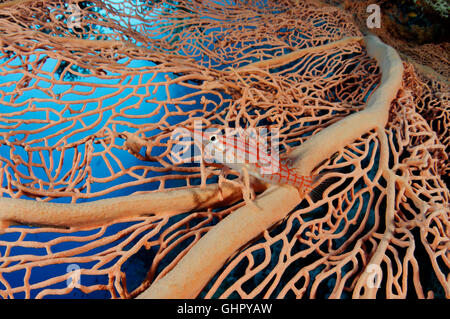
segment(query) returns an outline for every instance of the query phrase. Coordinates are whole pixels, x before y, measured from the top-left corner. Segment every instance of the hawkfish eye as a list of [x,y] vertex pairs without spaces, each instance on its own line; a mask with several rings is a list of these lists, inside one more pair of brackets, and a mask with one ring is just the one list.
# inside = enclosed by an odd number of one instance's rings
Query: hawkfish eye
[[218,137],[215,135],[211,135],[210,137],[210,141],[214,143],[218,141]]

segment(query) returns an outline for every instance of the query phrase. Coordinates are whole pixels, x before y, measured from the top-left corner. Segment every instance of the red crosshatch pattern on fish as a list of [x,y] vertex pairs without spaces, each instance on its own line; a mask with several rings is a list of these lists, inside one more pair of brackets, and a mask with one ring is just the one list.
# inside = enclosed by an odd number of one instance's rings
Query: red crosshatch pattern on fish
[[252,136],[249,134],[222,135],[205,132],[200,133],[193,130],[194,134],[202,134],[202,142],[208,152],[207,156],[212,158],[219,163],[242,172],[243,165],[248,171],[248,173],[258,178],[271,184],[287,184],[296,187],[301,193],[310,192],[313,188],[314,177],[301,175],[290,165],[290,161],[286,160],[280,160],[277,152],[273,151],[269,153],[267,142],[260,136]]

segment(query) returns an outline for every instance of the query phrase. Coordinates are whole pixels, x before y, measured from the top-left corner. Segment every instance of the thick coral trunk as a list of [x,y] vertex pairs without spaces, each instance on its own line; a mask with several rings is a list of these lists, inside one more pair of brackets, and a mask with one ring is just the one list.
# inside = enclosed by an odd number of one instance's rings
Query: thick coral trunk
[[366,108],[343,119],[326,128],[306,141],[299,147],[294,150],[290,156],[296,160],[295,163],[299,170],[305,175],[309,174],[314,167],[322,161],[330,157],[333,153],[349,144],[353,140],[362,135],[366,132],[377,127],[384,127],[388,119],[390,103],[395,97],[401,85],[403,66],[399,56],[393,48],[382,43],[377,36],[367,36],[364,41],[368,54],[377,60],[380,66],[382,73],[381,83],[368,100]]
[[[162,192],[155,192],[105,199],[92,202],[75,204],[67,204],[43,202],[22,199],[0,198],[0,220],[4,226],[0,225],[0,229],[11,224],[43,225],[63,228],[96,226],[126,218],[135,216],[150,215],[165,216],[178,214],[190,211],[219,206],[224,203],[230,204],[242,199],[242,192],[239,187],[229,183],[224,183],[219,191],[219,185],[208,185],[203,188],[199,187],[193,188],[169,190]],[[252,185],[256,191],[262,191],[267,187],[262,183],[252,179]]]
[[[297,206],[301,199],[297,191],[293,187],[285,186],[283,187],[272,187],[259,196],[255,202],[261,210],[257,211],[250,207],[245,206],[237,210],[223,220],[205,235],[201,239],[180,261],[173,269],[143,292],[138,298],[194,298],[235,251],[284,217]],[[364,40],[368,54],[378,61],[382,73],[382,77],[380,85],[370,98],[365,109],[346,118],[326,128],[293,151],[292,155],[295,159],[295,164],[306,176],[319,163],[363,134],[374,128],[384,127],[388,119],[390,105],[401,86],[403,70],[402,61],[394,49],[384,44],[376,36],[367,36]]]

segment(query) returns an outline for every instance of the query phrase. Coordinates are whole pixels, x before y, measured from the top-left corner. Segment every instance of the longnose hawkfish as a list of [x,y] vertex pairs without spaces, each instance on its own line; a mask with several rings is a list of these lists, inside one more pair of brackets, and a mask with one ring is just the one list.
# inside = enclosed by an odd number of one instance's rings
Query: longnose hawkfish
[[247,203],[251,203],[251,197],[254,197],[254,193],[250,189],[249,174],[269,184],[281,185],[286,184],[293,186],[297,189],[301,197],[313,190],[313,187],[321,175],[311,176],[304,176],[299,173],[288,158],[282,158],[277,151],[270,151],[266,142],[262,137],[255,137],[248,134],[228,134],[224,135],[201,131],[197,131],[189,129],[194,135],[194,139],[200,140],[203,147],[203,151],[204,159],[220,164],[229,169],[235,170],[239,172],[244,180],[244,199]]

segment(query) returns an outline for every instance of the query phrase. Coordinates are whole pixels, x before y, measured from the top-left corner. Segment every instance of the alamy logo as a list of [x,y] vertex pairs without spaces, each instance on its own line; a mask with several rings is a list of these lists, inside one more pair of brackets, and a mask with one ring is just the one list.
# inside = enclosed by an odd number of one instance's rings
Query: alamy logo
[[371,5],[367,6],[366,12],[371,14],[367,17],[366,24],[369,29],[377,28],[381,28],[381,15],[380,6],[376,4],[369,4]]
[[66,269],[67,273],[69,273],[69,277],[67,278],[66,283],[67,287],[72,288],[77,288],[80,286],[81,268],[76,264],[69,264]]
[[366,280],[366,284],[368,288],[372,289],[374,288],[378,289],[380,286],[382,278],[382,270],[380,266],[376,264],[369,264],[367,268],[367,271],[368,275]]
[[70,15],[67,20],[68,20],[67,24],[69,28],[73,30],[76,28],[81,28],[81,12],[80,7],[76,4],[72,4],[72,3],[68,5],[68,11],[70,14]]

